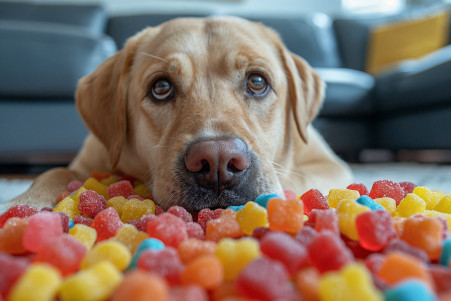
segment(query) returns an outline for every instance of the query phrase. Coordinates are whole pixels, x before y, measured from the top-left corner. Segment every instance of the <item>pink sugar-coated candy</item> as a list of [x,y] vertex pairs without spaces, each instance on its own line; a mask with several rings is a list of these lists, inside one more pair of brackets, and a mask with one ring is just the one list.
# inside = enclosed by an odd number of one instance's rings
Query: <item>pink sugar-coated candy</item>
[[83,183],[81,181],[77,181],[76,180],[69,182],[67,186],[67,191],[70,193],[74,192],[75,191],[76,191],[83,186]]
[[407,242],[398,238],[393,238],[388,244],[385,248],[383,253],[387,254],[391,252],[402,252],[407,254],[418,259],[420,261],[426,264],[429,262],[429,258],[426,252],[422,249],[410,246]]
[[0,228],[4,227],[3,226],[10,217],[19,217],[21,218],[28,217],[37,213],[40,211],[38,208],[30,205],[15,205],[2,215],[0,217]]
[[316,189],[312,189],[306,192],[300,197],[303,202],[304,206],[304,213],[305,215],[309,215],[312,210],[315,209],[328,209],[329,205],[326,198],[325,197],[319,190]]
[[294,238],[300,243],[304,246],[307,247],[310,245],[313,240],[317,237],[318,233],[316,230],[309,226],[305,226],[307,227],[303,227],[302,229],[298,231]]
[[260,244],[260,248],[263,254],[272,259],[281,262],[285,267],[290,274],[293,275],[308,264],[308,260],[307,251],[304,246],[289,235],[283,232],[271,232],[266,235],[261,239]]
[[338,216],[335,209],[325,209],[321,210],[317,209],[313,209],[309,214],[309,218],[306,224],[311,226],[313,228],[318,232],[326,230],[330,231],[339,235],[340,232],[339,227]]
[[0,297],[6,298],[10,290],[16,282],[29,266],[29,261],[25,258],[12,256],[5,253],[0,253]]
[[339,270],[344,266],[350,263],[354,260],[353,255],[349,249],[348,250],[342,240],[334,234],[328,231],[323,231],[317,235],[307,248],[310,262],[321,274],[330,271],[335,271]]
[[104,197],[96,192],[92,190],[87,190],[81,194],[79,198],[80,200],[78,208],[81,213],[86,215],[92,218],[94,218],[98,213],[107,208],[107,203]]
[[169,301],[209,301],[208,296],[205,290],[199,286],[195,285],[189,285],[185,286],[175,286],[170,289],[169,296]]
[[166,211],[178,217],[187,223],[189,222],[193,222],[193,219],[191,214],[184,208],[180,206],[172,206]]
[[60,216],[61,222],[63,228],[63,232],[66,233],[68,233],[69,229],[69,216],[66,214],[62,212],[54,212]]
[[156,217],[156,215],[152,214],[148,214],[150,215],[146,215],[142,216],[140,220],[139,221],[139,225],[137,227],[138,230],[145,232],[147,232],[147,228],[149,221]]
[[144,270],[157,274],[163,277],[167,280],[170,285],[175,285],[180,283],[180,276],[184,268],[184,266],[180,259],[178,255],[178,251],[171,247],[166,247],[165,249],[159,250],[144,250],[140,255],[138,259],[138,268]]
[[129,180],[123,180],[112,184],[108,186],[107,191],[110,198],[112,198],[118,196],[122,196],[125,198],[133,194],[133,187]]
[[215,209],[214,211],[207,208],[203,209],[198,213],[198,219],[197,221],[204,231],[205,232],[208,221],[219,218],[219,217],[224,209]]
[[357,216],[355,222],[359,239],[360,245],[364,248],[371,251],[379,251],[385,248],[390,241],[392,239],[396,237],[396,231],[393,225],[391,220],[391,216],[390,212],[383,210],[372,210],[374,211],[363,212]]
[[90,226],[97,231],[97,242],[105,240],[110,238],[116,235],[116,234],[123,225],[121,220],[118,214],[114,208],[110,207],[97,214]]
[[399,184],[403,190],[405,195],[409,194],[407,193],[412,193],[414,189],[417,186],[414,183],[410,182],[399,182]]
[[297,198],[297,196],[295,192],[289,189],[284,189],[284,195],[285,199],[289,200],[293,200]]
[[282,300],[286,301],[297,300],[295,292],[293,288],[288,281],[289,277],[288,273],[283,264],[273,260],[262,257],[253,261],[242,270],[238,276],[236,284],[240,293],[247,298],[254,300],[268,301],[277,300]]
[[92,224],[93,220],[94,219],[86,217],[79,215],[78,215],[73,218],[74,224],[83,224],[87,226],[90,226]]
[[45,212],[41,212],[28,217],[28,225],[25,230],[23,240],[23,244],[25,248],[29,251],[34,253],[39,252],[45,243],[54,238],[63,235],[63,229],[60,215],[56,213]]
[[78,271],[81,263],[87,251],[85,246],[71,235],[63,235],[48,241],[40,250],[33,259],[33,262],[38,262],[47,263],[57,268],[63,276],[66,276],[74,273]]
[[170,213],[164,213],[150,220],[148,224],[147,231],[150,237],[156,238],[162,241],[165,245],[170,246],[177,248],[180,243],[188,238],[186,227],[186,223],[184,221]]
[[360,196],[364,195],[368,195],[369,193],[368,189],[367,188],[364,184],[360,183],[353,183],[355,184],[350,184],[350,185],[346,187],[346,189],[353,190],[355,190],[359,192]]
[[388,180],[380,180],[374,182],[369,195],[373,200],[379,198],[385,197],[389,197],[395,200],[396,201],[396,205],[400,205],[399,204],[404,197],[405,194],[403,189],[398,183]]
[[187,233],[189,238],[195,238],[203,240],[205,236],[205,234],[201,226],[197,223],[192,222],[188,222],[187,224],[186,222],[186,227]]

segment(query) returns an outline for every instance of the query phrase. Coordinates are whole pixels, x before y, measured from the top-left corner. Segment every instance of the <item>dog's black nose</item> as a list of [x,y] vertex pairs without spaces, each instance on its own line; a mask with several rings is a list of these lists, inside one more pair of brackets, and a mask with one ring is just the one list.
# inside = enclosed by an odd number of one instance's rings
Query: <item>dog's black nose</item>
[[206,188],[213,190],[219,194],[225,189],[230,189],[238,184],[251,164],[251,158],[248,147],[244,141],[238,138],[230,137],[221,137],[198,141],[188,146],[185,155],[185,165],[195,178],[198,184]]

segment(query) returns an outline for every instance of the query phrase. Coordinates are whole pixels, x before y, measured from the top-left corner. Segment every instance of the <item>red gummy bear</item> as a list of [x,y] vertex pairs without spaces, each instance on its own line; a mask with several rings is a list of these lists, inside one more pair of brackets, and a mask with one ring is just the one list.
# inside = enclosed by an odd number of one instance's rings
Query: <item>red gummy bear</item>
[[400,205],[399,204],[404,197],[405,194],[403,188],[398,183],[388,180],[380,180],[374,182],[369,195],[372,199],[380,198],[385,197],[389,197],[395,200],[396,201],[396,205]]
[[328,209],[329,205],[326,198],[324,196],[319,190],[315,189],[312,189],[302,194],[301,199],[303,201],[304,205],[304,213],[305,215],[309,215],[312,210],[315,209]]
[[3,228],[3,226],[9,218],[14,217],[19,217],[21,218],[28,217],[37,213],[40,211],[38,208],[30,205],[15,205],[2,215],[0,217],[0,228]]
[[108,186],[107,191],[110,198],[112,198],[118,196],[122,196],[125,198],[133,194],[133,187],[129,180],[123,180],[112,184]]
[[204,231],[204,233],[206,229],[206,225],[208,222],[209,221],[213,219],[217,219],[221,214],[223,210],[224,209],[217,209],[213,211],[213,210],[206,208],[200,211],[198,215],[198,219],[197,221]]
[[315,229],[318,233],[325,230],[328,230],[339,235],[340,232],[339,227],[338,216],[335,209],[324,209],[326,210],[313,209],[310,214],[306,225],[308,225]]
[[356,221],[356,226],[359,239],[360,245],[364,248],[371,251],[379,251],[385,248],[391,239],[396,238],[396,231],[392,223],[391,215],[388,211],[384,210],[376,210],[372,211],[364,212],[357,216]]
[[151,238],[152,237],[159,239],[165,243],[163,244],[177,248],[180,243],[188,238],[186,227],[186,223],[184,221],[170,213],[163,213],[150,220],[147,227],[147,232]]
[[25,248],[29,251],[34,252],[39,252],[46,242],[56,237],[63,235],[63,230],[61,218],[59,214],[44,211],[31,216],[28,219],[28,225],[25,230],[23,238],[23,244]]
[[87,190],[81,194],[79,198],[80,200],[78,208],[80,212],[92,218],[94,218],[98,213],[107,208],[107,203],[104,197],[96,192],[92,190]]
[[178,217],[187,223],[189,222],[193,222],[193,219],[191,214],[184,208],[180,206],[172,206],[166,211]]
[[411,182],[399,182],[399,184],[404,191],[405,195],[409,194],[407,193],[412,193],[414,189],[416,186],[417,185]]
[[183,264],[180,260],[177,250],[171,247],[166,247],[165,249],[159,250],[144,250],[140,255],[138,261],[138,268],[158,274],[166,279],[170,285],[175,285],[180,283],[180,277],[181,273],[184,268]]
[[353,183],[348,186],[347,189],[351,190],[355,190],[359,192],[360,196],[364,195],[368,195],[369,193],[368,189],[367,188],[364,184],[360,183]]
[[113,207],[110,207],[97,214],[90,226],[97,231],[97,242],[105,240],[110,238],[114,236],[119,230],[123,225],[117,212]]

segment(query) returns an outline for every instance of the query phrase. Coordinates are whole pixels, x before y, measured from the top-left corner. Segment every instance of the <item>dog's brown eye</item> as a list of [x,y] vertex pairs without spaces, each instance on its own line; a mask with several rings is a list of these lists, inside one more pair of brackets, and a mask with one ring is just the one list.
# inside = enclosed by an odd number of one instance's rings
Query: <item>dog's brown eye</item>
[[157,79],[152,85],[150,93],[151,98],[156,101],[162,101],[169,100],[173,95],[174,89],[172,84],[169,80],[165,79]]
[[266,95],[269,89],[269,86],[264,76],[263,76],[259,74],[255,73],[250,75],[249,74],[247,81],[247,91],[250,95],[258,97],[262,97]]

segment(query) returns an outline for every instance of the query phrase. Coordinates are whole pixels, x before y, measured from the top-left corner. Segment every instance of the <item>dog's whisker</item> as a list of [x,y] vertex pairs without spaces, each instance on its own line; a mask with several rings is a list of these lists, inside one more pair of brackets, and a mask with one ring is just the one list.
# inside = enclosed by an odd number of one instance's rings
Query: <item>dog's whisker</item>
[[169,63],[169,61],[157,56],[144,52],[139,53],[156,59],[163,61],[167,63]]

